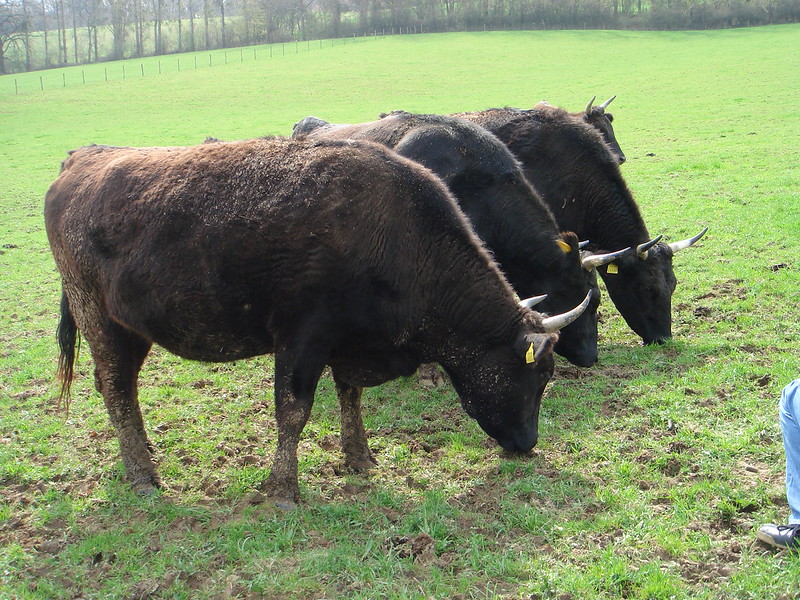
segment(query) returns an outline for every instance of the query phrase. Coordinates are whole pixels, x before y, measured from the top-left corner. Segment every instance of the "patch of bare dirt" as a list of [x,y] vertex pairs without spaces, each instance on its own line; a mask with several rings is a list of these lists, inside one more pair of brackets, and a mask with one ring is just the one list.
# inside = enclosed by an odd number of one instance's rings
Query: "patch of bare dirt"
[[424,564],[431,564],[436,560],[435,541],[432,537],[425,533],[421,533],[414,537],[404,536],[394,536],[388,539],[385,545],[386,549],[400,558],[411,558],[416,562]]

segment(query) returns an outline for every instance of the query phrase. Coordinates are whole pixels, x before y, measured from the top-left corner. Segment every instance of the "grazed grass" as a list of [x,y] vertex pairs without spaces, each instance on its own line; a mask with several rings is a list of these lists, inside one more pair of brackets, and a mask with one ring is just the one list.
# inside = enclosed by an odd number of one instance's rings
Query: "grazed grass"
[[[386,38],[194,70],[164,70],[162,75],[38,89],[38,73],[15,96],[12,79],[0,78],[0,539],[0,597],[347,598],[791,598],[797,594],[800,564],[796,556],[776,554],[753,541],[753,528],[765,520],[783,520],[782,451],[775,404],[782,385],[800,374],[798,308],[800,205],[798,83],[797,26],[715,32],[522,32]],[[67,150],[91,142],[124,145],[190,144],[210,135],[231,139],[290,132],[291,124],[309,114],[340,122],[368,120],[389,109],[448,112],[504,105],[528,106],[542,99],[577,110],[592,96],[615,95],[616,131],[629,161],[622,168],[653,233],[679,240],[710,224],[708,237],[674,259],[679,282],[674,301],[674,340],[661,347],[643,349],[606,299],[601,309],[601,363],[583,371],[560,362],[543,404],[540,444],[529,457],[505,457],[465,415],[450,387],[403,379],[365,392],[365,418],[379,466],[369,477],[342,473],[334,384],[324,378],[300,450],[301,508],[281,513],[264,504],[254,488],[267,474],[274,444],[270,357],[223,365],[198,365],[155,350],[142,373],[141,402],[167,490],[156,498],[136,498],[121,479],[117,443],[92,382],[92,363],[84,351],[68,417],[54,410],[55,328],[59,288],[42,225],[41,201]],[[59,70],[40,75],[60,80]]]

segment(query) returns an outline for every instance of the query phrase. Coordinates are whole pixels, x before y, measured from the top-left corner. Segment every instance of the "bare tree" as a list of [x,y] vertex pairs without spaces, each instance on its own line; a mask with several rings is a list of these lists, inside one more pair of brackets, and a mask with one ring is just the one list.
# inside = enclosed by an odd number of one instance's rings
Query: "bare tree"
[[163,1],[164,0],[152,0],[153,22],[152,20],[154,43],[154,54],[159,55],[164,53],[164,46],[162,36]]
[[66,30],[66,22],[64,0],[57,0],[55,4],[57,29],[58,53],[58,63],[63,65],[67,63],[68,59],[67,53]]
[[176,0],[177,13],[178,41],[178,49],[177,49],[179,53],[183,52],[183,41],[182,37],[183,33],[182,22],[182,4],[181,0]]
[[24,42],[25,36],[24,32],[25,24],[25,16],[20,6],[10,0],[0,0],[0,74],[7,74],[6,57],[11,48],[15,47]]
[[98,28],[101,19],[100,6],[100,0],[88,0],[86,7],[86,24],[88,44],[87,57],[87,62],[99,62],[98,36]]
[[130,14],[129,6],[127,0],[110,0],[110,17],[111,21],[110,26],[113,39],[113,51],[112,56],[115,60],[124,58],[125,50],[126,35]]
[[322,4],[323,9],[329,13],[330,17],[330,22],[329,29],[332,37],[338,37],[341,35],[342,15],[343,11],[342,0],[325,0]]
[[195,36],[195,26],[194,21],[195,15],[194,11],[193,0],[188,0],[188,5],[187,7],[189,15],[190,23],[190,38],[189,51],[195,51],[196,47]]
[[142,0],[132,0],[132,14],[134,27],[135,49],[135,56],[140,57],[144,56],[144,20],[145,22],[144,8],[142,4]]
[[210,39],[209,22],[210,18],[209,11],[209,6],[210,0],[203,0],[203,7],[204,29],[205,49],[210,49]]
[[70,9],[72,20],[73,49],[74,57],[74,63],[79,64],[78,47],[78,17],[79,9],[78,4],[80,0],[71,0]]
[[219,0],[220,7],[221,21],[221,45],[223,48],[227,48],[226,35],[225,10],[225,0]]
[[29,72],[32,68],[32,59],[30,33],[31,25],[31,12],[28,5],[29,0],[22,0],[21,4],[23,20],[22,27],[22,33],[24,37],[23,41],[25,52],[25,70]]
[[50,66],[49,46],[48,41],[47,7],[46,0],[41,0],[42,28],[44,32],[44,50],[45,58],[44,62],[46,68]]

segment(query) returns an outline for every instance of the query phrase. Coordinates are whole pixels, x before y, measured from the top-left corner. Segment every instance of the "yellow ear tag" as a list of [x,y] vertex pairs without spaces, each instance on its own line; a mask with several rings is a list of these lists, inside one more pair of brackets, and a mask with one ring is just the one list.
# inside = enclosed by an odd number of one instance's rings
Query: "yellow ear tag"
[[530,364],[535,362],[535,357],[534,346],[533,342],[531,342],[525,356],[526,363]]
[[560,239],[557,239],[556,242],[557,244],[565,254],[569,253],[572,249],[570,245],[564,241]]
[[607,274],[617,274],[618,272],[618,267],[615,263],[611,263],[607,265]]

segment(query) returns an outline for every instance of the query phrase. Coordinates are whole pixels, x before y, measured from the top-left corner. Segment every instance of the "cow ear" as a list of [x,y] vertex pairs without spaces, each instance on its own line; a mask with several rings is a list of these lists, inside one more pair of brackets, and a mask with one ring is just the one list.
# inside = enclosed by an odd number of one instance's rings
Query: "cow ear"
[[562,232],[556,240],[557,244],[564,254],[568,254],[572,252],[576,252],[580,250],[580,243],[576,234],[572,232]]
[[570,253],[572,250],[571,246],[565,241],[562,239],[557,239],[556,242],[560,249],[566,254]]
[[539,361],[549,353],[552,353],[553,349],[558,338],[558,334],[538,333],[522,335],[515,346],[515,352],[528,364],[534,364]]

